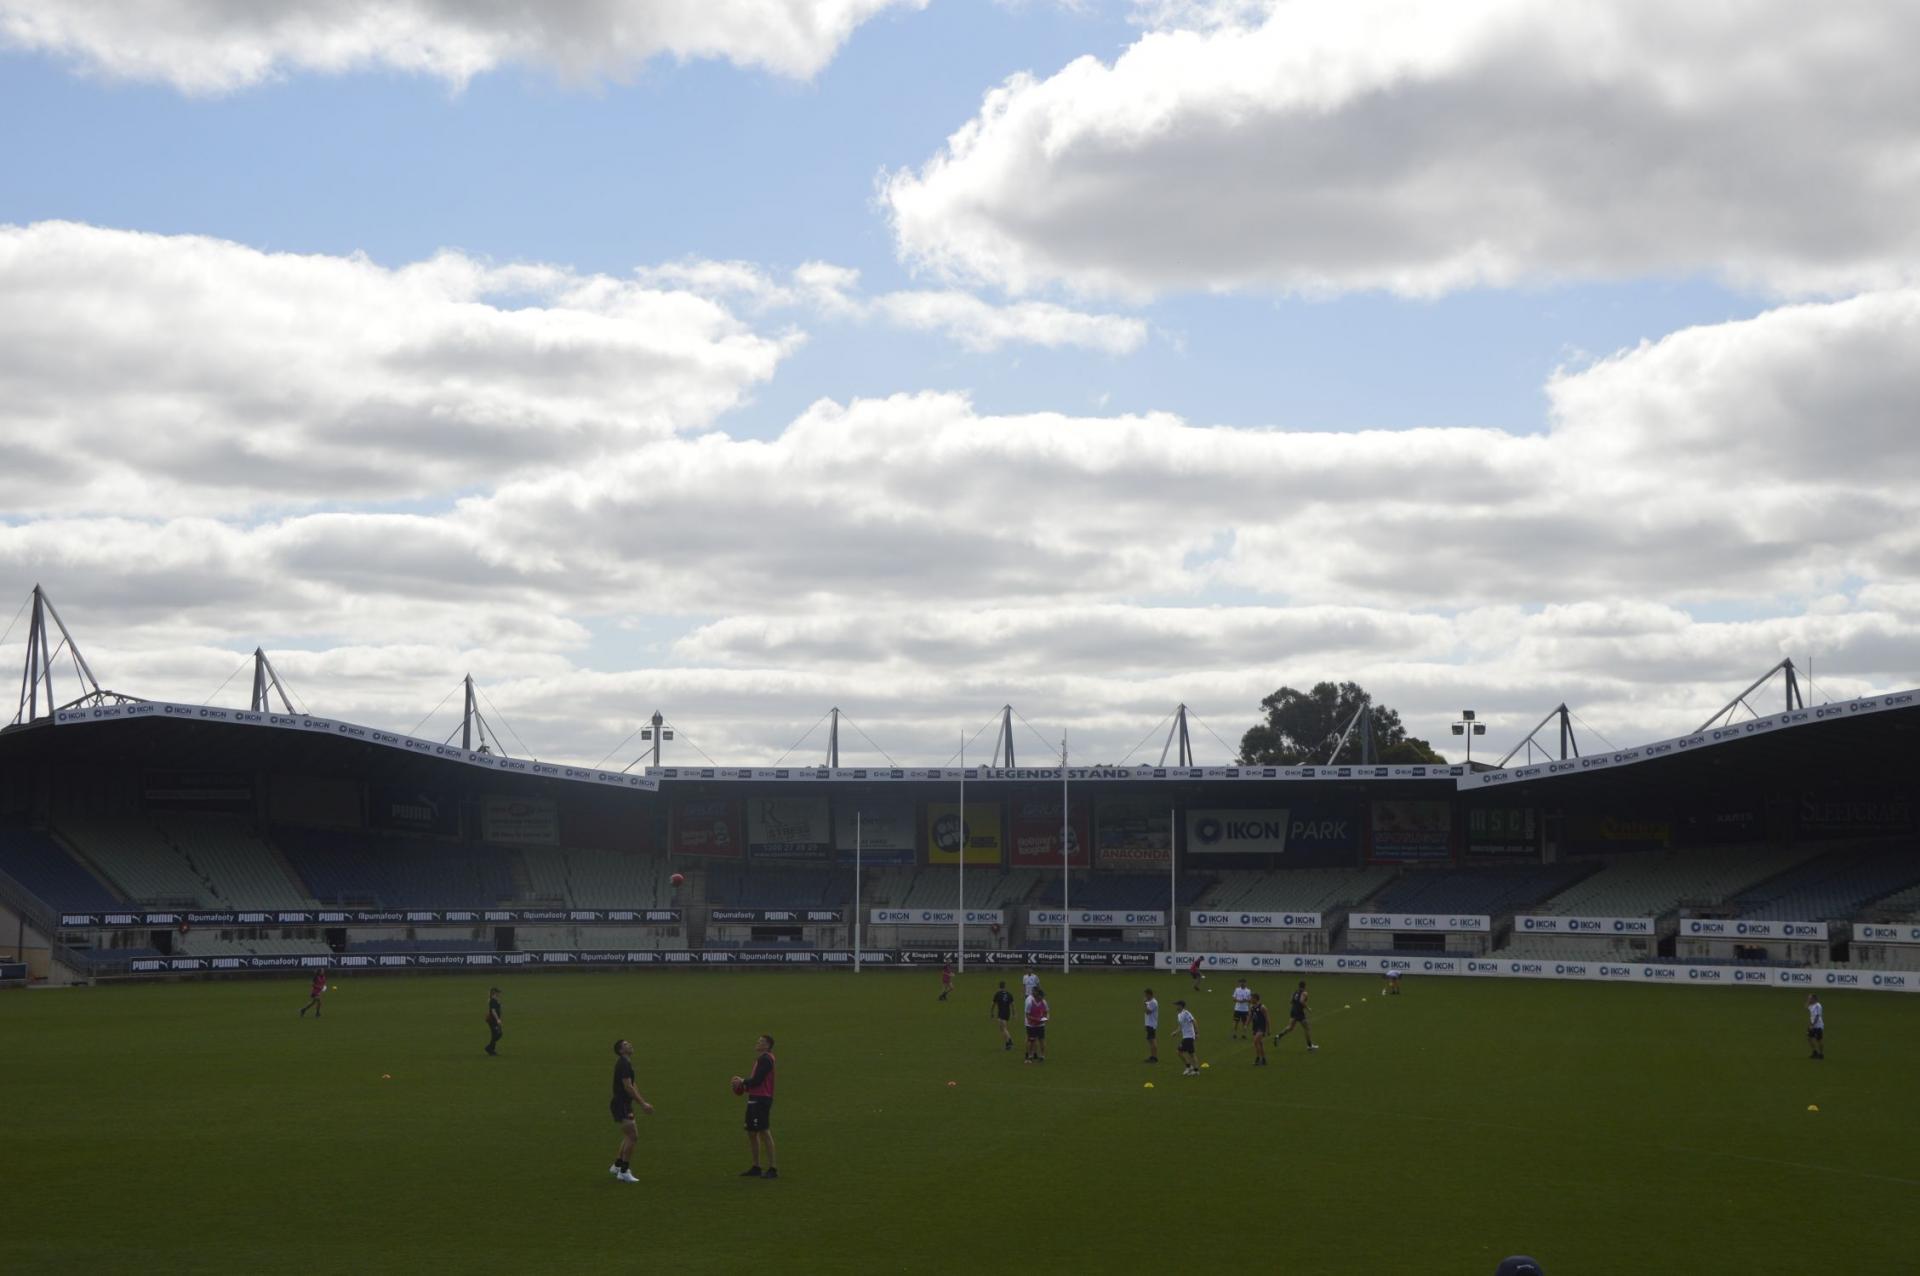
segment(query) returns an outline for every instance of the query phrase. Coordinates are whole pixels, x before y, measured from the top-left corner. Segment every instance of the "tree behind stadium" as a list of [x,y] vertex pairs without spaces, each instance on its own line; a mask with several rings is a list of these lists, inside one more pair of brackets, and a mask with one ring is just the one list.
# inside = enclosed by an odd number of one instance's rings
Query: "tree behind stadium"
[[[1362,704],[1372,699],[1356,682],[1319,682],[1306,692],[1283,686],[1261,701],[1262,719],[1243,735],[1238,761],[1242,765],[1295,765],[1326,762],[1336,740]],[[1408,735],[1396,710],[1373,703],[1370,709],[1375,761],[1389,763],[1441,763],[1445,761],[1426,741]],[[1362,761],[1360,727],[1358,723],[1332,761],[1346,763]]]

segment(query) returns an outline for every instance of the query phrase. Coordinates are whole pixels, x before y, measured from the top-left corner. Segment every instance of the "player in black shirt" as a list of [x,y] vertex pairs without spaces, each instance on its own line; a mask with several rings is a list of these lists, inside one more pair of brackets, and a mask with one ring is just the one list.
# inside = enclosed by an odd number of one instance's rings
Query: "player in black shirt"
[[613,1075],[613,1085],[610,1109],[613,1119],[622,1128],[622,1138],[615,1161],[609,1170],[618,1181],[631,1183],[639,1180],[630,1173],[630,1157],[637,1142],[637,1128],[635,1122],[635,1106],[644,1114],[652,1115],[653,1109],[638,1092],[631,1063],[632,1043],[625,1038],[613,1043],[617,1059]]
[[991,1017],[996,1021],[1003,1038],[1003,1051],[1011,1051],[1012,1043],[1009,1025],[1013,996],[1008,990],[1004,981],[1000,981],[997,989],[992,998]]
[[490,1041],[484,1051],[489,1055],[497,1055],[497,1044],[503,1035],[501,1003],[499,999],[501,991],[497,986],[489,989],[489,1000],[486,1021],[490,1030]]
[[1305,1036],[1306,1048],[1310,1051],[1315,1051],[1318,1047],[1312,1042],[1310,1026],[1308,1020],[1308,994],[1306,981],[1302,980],[1295,991],[1291,994],[1289,1009],[1290,1024],[1278,1036],[1285,1036],[1297,1028],[1302,1030]]
[[1265,1047],[1265,1042],[1269,1027],[1269,1012],[1257,991],[1251,995],[1250,1020],[1251,1034],[1254,1047],[1254,1065],[1258,1067],[1268,1065]]

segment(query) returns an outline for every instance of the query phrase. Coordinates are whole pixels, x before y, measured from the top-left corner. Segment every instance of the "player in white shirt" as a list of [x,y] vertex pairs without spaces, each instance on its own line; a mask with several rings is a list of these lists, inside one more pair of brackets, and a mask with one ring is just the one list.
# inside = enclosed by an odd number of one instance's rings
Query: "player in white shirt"
[[1252,993],[1245,978],[1241,978],[1231,993],[1232,1001],[1232,1039],[1238,1039],[1242,1030],[1247,1026],[1251,1005]]
[[1199,1070],[1197,1062],[1197,1024],[1194,1016],[1184,1000],[1177,1000],[1175,1004],[1180,1009],[1177,1018],[1181,1034],[1181,1041],[1177,1051],[1184,1056],[1185,1067],[1182,1075],[1198,1075]]
[[1807,997],[1806,1005],[1809,1015],[1809,1024],[1806,1034],[1811,1047],[1810,1059],[1824,1059],[1824,1017],[1823,1008],[1816,993],[1810,992]]
[[1151,988],[1146,988],[1144,999],[1144,1019],[1145,1033],[1150,1053],[1143,1062],[1149,1064],[1157,1064],[1157,1036],[1159,1005]]
[[1401,971],[1396,968],[1388,968],[1383,973],[1385,983],[1383,991],[1383,995],[1400,995],[1400,981]]
[[1031,966],[1028,971],[1023,975],[1021,980],[1025,996],[1031,998],[1039,984],[1039,977]]

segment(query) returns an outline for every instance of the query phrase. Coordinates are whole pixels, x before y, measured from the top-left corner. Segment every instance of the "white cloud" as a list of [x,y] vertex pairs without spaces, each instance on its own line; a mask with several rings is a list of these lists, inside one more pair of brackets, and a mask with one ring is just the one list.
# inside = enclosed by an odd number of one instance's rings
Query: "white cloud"
[[[1287,3],[1206,5],[1196,27],[1149,30],[1111,64],[1085,56],[1046,78],[1014,75],[919,170],[892,173],[882,185],[902,255],[947,275],[1024,292],[1057,283],[1088,292],[1138,296],[1172,290],[1247,289],[1312,294],[1371,288],[1414,295],[1525,281],[1707,272],[1782,292],[1841,292],[1913,282],[1920,257],[1920,167],[1912,159],[1920,102],[1908,85],[1920,41],[1920,7],[1848,0],[1812,8],[1785,0],[1689,5],[1650,0],[1573,7],[1544,0],[1291,0]],[[1194,5],[1180,5],[1172,16],[1192,23]]]
[[721,59],[798,78],[812,77],[826,65],[858,26],[890,7],[922,7],[927,0],[542,0],[535,4],[464,0],[298,0],[262,4],[255,0],[147,0],[134,6],[105,0],[0,0],[0,43],[70,58],[91,70],[114,77],[167,83],[189,93],[218,93],[244,88],[289,72],[339,73],[378,67],[439,78],[457,86],[508,63],[548,69],[569,78],[619,77],[658,57]]
[[[592,762],[659,703],[719,757],[772,758],[836,700],[891,750],[938,761],[955,726],[1010,700],[1050,734],[1067,726],[1091,753],[1115,758],[1182,699],[1231,740],[1273,685],[1356,677],[1432,736],[1464,704],[1515,735],[1563,697],[1609,737],[1636,740],[1689,728],[1780,655],[1814,655],[1829,695],[1919,682],[1920,440],[1903,426],[1920,393],[1920,290],[1780,308],[1748,321],[1687,330],[1554,378],[1543,434],[1460,428],[1344,433],[1198,426],[1171,415],[984,414],[962,395],[928,393],[815,404],[772,439],[732,439],[711,414],[779,356],[712,301],[539,266],[492,267],[451,256],[394,272],[355,260],[271,257],[224,244],[42,226],[0,236],[0,580],[47,583],[108,683],[141,694],[203,699],[254,642],[265,642],[314,707],[402,729],[469,665],[535,750]],[[369,496],[463,482],[472,494],[428,513],[356,510]],[[404,405],[384,431],[343,428],[373,392]],[[622,352],[588,376],[567,365],[578,344]],[[641,429],[614,428],[630,402],[660,418]],[[857,298],[857,281],[822,270],[814,283]],[[282,454],[250,451],[265,421]]]
[[1015,342],[1049,348],[1078,347],[1116,355],[1131,353],[1145,341],[1148,327],[1143,319],[1114,315],[1088,314],[1050,303],[1029,301],[997,306],[964,291],[896,291],[875,299],[874,308],[891,322],[910,329],[941,331],[970,350],[990,351]]
[[862,293],[859,270],[823,261],[807,261],[791,271],[788,283],[781,283],[766,269],[748,262],[690,259],[636,270],[636,278],[652,286],[682,288],[702,296],[739,302],[759,311],[801,307],[827,319],[850,321],[878,320],[909,330],[941,333],[970,351],[986,353],[1011,345],[1084,349],[1115,355],[1129,354],[1143,344],[1149,331],[1145,320],[1121,315],[1088,313],[1037,300],[998,305],[960,290],[902,290],[867,296]]
[[413,499],[494,484],[515,473],[569,469],[643,439],[707,425],[771,374],[796,338],[759,336],[711,300],[541,265],[494,266],[453,252],[395,270],[358,258],[269,254],[222,240],[113,231],[66,223],[0,229],[0,511],[230,512],[265,506]]

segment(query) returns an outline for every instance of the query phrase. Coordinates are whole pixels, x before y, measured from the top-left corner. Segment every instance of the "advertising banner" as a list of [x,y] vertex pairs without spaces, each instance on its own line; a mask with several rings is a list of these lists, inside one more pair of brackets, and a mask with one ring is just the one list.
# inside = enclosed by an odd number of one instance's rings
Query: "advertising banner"
[[1468,853],[1475,856],[1524,857],[1537,857],[1540,851],[1540,841],[1535,809],[1531,807],[1472,808],[1467,814]]
[[641,924],[678,925],[682,919],[681,909],[577,909],[543,908],[458,909],[381,909],[315,908],[302,910],[254,910],[224,911],[186,910],[144,912],[62,913],[60,926],[67,929],[111,929],[278,926],[539,924],[544,925]]
[[1545,915],[1515,915],[1514,933],[1616,937],[1653,937],[1656,932],[1656,919],[1649,917],[1629,918]]
[[556,846],[560,843],[557,804],[550,798],[529,798],[488,795],[482,800],[482,840],[493,843]]
[[1137,926],[1156,927],[1165,925],[1166,915],[1165,911],[1142,910],[1103,910],[1030,908],[1028,912],[1028,924],[1034,926],[1107,927]]
[[1679,923],[1678,937],[1711,939],[1827,941],[1829,928],[1825,922],[1684,918]]
[[374,785],[369,793],[369,821],[375,827],[393,830],[453,836],[459,834],[459,811],[457,801],[452,794],[418,786]]
[[1567,819],[1567,837],[1570,848],[1597,853],[1667,849],[1675,842],[1672,821],[1664,815],[1628,812],[1570,812]]
[[1912,804],[1907,798],[1885,795],[1831,793],[1808,796],[1798,803],[1797,818],[1799,829],[1810,837],[1840,837],[1902,834],[1913,830],[1914,824]]
[[1231,853],[1277,854],[1284,851],[1287,845],[1288,813],[1284,808],[1227,809],[1189,808],[1185,816],[1188,854]]
[[1171,856],[1172,812],[1170,803],[1144,799],[1103,799],[1096,806],[1096,834],[1099,860],[1102,867],[1166,867]]
[[[1002,861],[1001,812],[1000,803],[969,803],[967,804],[964,836],[966,865],[999,865]],[[958,806],[953,803],[929,803],[926,810],[928,865],[956,865],[960,863],[962,831]]]
[[[1056,794],[1017,797],[1010,803],[1011,835],[1010,865],[1014,867],[1058,868],[1062,866],[1060,843],[1062,828],[1060,795]],[[1083,801],[1071,801],[1069,813],[1067,866],[1074,868],[1090,867],[1089,806]]]
[[1310,913],[1230,911],[1190,911],[1190,926],[1208,928],[1278,930],[1319,930],[1322,926],[1322,915],[1316,912]]
[[830,802],[826,796],[752,797],[746,801],[746,829],[749,854],[756,859],[796,861],[822,861],[827,860],[832,843],[830,825]]
[[1920,926],[1908,924],[1891,925],[1856,923],[1852,929],[1852,938],[1854,943],[1873,943],[1907,945],[1920,945]]
[[1372,931],[1455,933],[1490,933],[1490,919],[1488,915],[1430,915],[1363,913],[1348,914],[1348,930]]
[[1393,800],[1372,802],[1370,808],[1370,860],[1375,863],[1445,861],[1452,857],[1452,803],[1442,801]]
[[709,857],[740,858],[745,850],[738,802],[716,799],[693,799],[677,802],[672,811],[670,854]]
[[850,864],[855,858],[856,827],[859,835],[860,857],[863,864],[878,866],[911,866],[916,862],[918,841],[915,805],[911,800],[894,797],[840,797],[833,802],[836,859]]
[[1325,867],[1356,865],[1362,842],[1363,817],[1357,805],[1316,802],[1295,802],[1287,807],[1286,864],[1290,867]]
[[842,909],[754,909],[713,907],[708,909],[709,924],[842,924],[846,918]]
[[[955,926],[960,923],[960,910],[940,909],[881,908],[869,910],[869,923],[876,925],[926,925]],[[1006,919],[1005,910],[967,910],[965,914],[966,925],[1004,926]]]

